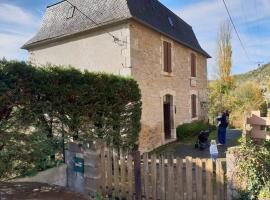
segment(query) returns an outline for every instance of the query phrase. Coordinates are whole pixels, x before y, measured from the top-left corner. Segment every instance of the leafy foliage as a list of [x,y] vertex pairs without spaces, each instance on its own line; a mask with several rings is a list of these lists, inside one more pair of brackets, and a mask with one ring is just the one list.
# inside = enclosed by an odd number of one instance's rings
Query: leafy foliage
[[218,36],[218,57],[217,57],[219,68],[219,74],[221,81],[222,79],[223,86],[228,86],[232,84],[233,82],[233,80],[231,76],[232,58],[232,47],[231,43],[232,37],[231,31],[232,29],[229,21],[227,21],[221,24]]
[[243,120],[245,113],[249,113],[250,111],[260,109],[265,102],[262,92],[260,88],[256,83],[252,82],[247,82],[235,87],[236,88],[230,88],[223,96],[222,101],[219,97],[220,92],[219,87],[219,81],[216,81],[209,84],[209,115],[212,119],[216,116],[218,112],[221,112],[225,110],[230,110],[230,119],[231,125],[236,126],[234,127],[242,128]]
[[265,141],[262,146],[257,144],[251,140],[247,140],[246,142],[242,142],[241,146],[237,152],[237,165],[239,168],[237,175],[239,179],[246,183],[246,191],[243,191],[248,195],[248,199],[254,200],[258,199],[259,195],[264,196],[270,195],[269,191],[270,171],[270,141]]
[[[71,67],[51,66],[36,68],[23,62],[8,62],[4,60],[0,62],[0,132],[1,136],[0,147],[1,158],[0,162],[5,163],[0,174],[8,173],[7,170],[12,168],[16,170],[16,166],[23,165],[24,167],[17,167],[23,170],[15,174],[21,174],[27,171],[26,168],[33,169],[43,169],[38,160],[46,160],[46,156],[54,154],[63,141],[68,142],[71,138],[83,143],[88,143],[95,140],[102,140],[112,145],[131,149],[136,147],[140,128],[141,106],[140,95],[140,91],[136,82],[132,79],[111,75],[85,72],[81,72]],[[14,145],[14,149],[10,148]]]
[[192,137],[197,135],[202,131],[209,130],[210,128],[210,131],[216,128],[215,126],[210,126],[202,121],[196,121],[189,123],[185,123],[181,125],[178,126],[176,130],[177,132],[177,138],[181,140],[187,138]]

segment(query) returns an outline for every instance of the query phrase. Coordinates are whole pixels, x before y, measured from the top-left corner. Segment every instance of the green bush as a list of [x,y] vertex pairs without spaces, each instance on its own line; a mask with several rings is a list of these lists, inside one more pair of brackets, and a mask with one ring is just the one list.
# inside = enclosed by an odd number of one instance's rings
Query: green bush
[[[0,60],[0,134],[1,138],[0,143],[0,179],[4,179],[27,174],[37,170],[41,170],[51,165],[50,157],[55,160],[60,144],[74,140],[81,143],[91,143],[92,141],[101,140],[106,142],[110,145],[130,149],[136,148],[138,143],[138,137],[140,130],[141,108],[141,94],[137,83],[134,79],[101,73],[91,73],[87,71],[82,72],[71,67],[53,66],[35,67],[23,62]],[[10,171],[14,171],[13,175]]]
[[259,199],[262,200],[269,200],[270,198],[270,182],[269,180],[265,187],[262,188],[259,194]]
[[187,138],[193,137],[200,133],[201,131],[210,130],[210,131],[215,129],[216,127],[212,125],[209,125],[205,123],[202,121],[196,121],[189,123],[185,123],[181,125],[178,126],[176,130],[177,132],[177,137],[179,140]]
[[262,199],[269,197],[270,193],[269,194],[270,178],[270,142],[265,140],[262,144],[258,144],[250,139],[245,139],[235,153],[237,169],[239,170],[235,174],[239,179],[246,183],[246,187],[245,189],[249,199],[253,200]]
[[265,103],[264,101],[260,107],[261,115],[261,117],[267,117],[268,107],[266,100]]

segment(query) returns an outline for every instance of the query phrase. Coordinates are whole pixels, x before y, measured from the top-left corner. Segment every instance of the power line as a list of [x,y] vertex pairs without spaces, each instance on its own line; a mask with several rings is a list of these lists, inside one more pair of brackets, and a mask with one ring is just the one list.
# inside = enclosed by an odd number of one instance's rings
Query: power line
[[[91,18],[86,14],[82,11],[75,5],[68,0],[65,1],[67,2],[72,6],[80,13],[88,19],[97,26],[101,25],[99,24],[101,23],[98,23],[94,20]],[[114,42],[120,45],[119,42],[128,43],[125,41],[121,40],[116,36],[111,33],[105,29],[105,32],[114,39]],[[99,12],[102,14],[104,13]]]
[[247,57],[250,62],[254,62],[250,59],[250,57],[242,41],[238,32],[231,16],[230,12],[226,3],[225,0],[223,0],[223,2],[229,17],[235,31],[237,36],[242,48],[243,48],[244,51]]

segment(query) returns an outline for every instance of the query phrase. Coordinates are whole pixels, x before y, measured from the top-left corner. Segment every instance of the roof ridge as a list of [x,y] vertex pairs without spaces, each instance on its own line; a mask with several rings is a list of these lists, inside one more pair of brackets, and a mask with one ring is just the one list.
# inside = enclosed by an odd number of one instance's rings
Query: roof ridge
[[[201,47],[191,26],[182,19],[158,0],[108,0],[109,7],[104,8],[103,2],[107,2],[107,0],[72,0],[78,7],[86,11],[88,16],[95,15],[96,10],[102,10],[103,15],[101,16],[97,15],[92,17],[99,17],[98,24],[105,25],[104,23],[109,21],[109,24],[121,22],[125,20],[134,19],[157,31],[202,54],[207,57],[210,57]],[[60,1],[47,7],[42,23],[41,27],[37,34],[24,45],[23,48],[28,49],[34,44],[43,41],[55,38],[59,38],[90,30],[98,27],[98,25],[94,24],[82,17],[77,13],[71,18],[67,19],[66,16],[68,7],[62,2],[67,2],[67,0]],[[174,29],[170,25],[170,20],[167,18],[171,18],[175,22]],[[56,5],[60,5],[52,9],[48,9]]]

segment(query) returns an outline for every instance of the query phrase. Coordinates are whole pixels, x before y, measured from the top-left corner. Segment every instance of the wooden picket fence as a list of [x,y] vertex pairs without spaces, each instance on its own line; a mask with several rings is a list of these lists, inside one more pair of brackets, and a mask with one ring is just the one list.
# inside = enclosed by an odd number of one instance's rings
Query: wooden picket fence
[[[146,153],[142,155],[140,159],[136,161],[135,156],[130,154],[126,154],[106,148],[101,151],[101,164],[100,168],[102,176],[101,177],[100,187],[102,194],[108,196],[114,199],[125,199],[130,200],[134,199],[171,200],[226,200],[226,186],[224,165],[225,167],[225,161],[221,160],[214,162],[210,159],[194,159],[188,156],[184,159],[171,156],[158,156],[154,154],[150,155]],[[136,176],[140,176],[139,183],[136,179]]]

